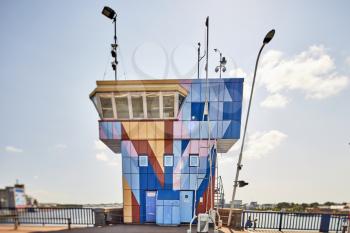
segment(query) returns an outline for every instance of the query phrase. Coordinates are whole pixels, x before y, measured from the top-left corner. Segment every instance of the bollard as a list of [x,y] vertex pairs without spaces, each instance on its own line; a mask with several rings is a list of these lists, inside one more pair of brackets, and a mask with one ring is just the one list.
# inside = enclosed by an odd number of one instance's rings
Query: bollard
[[14,230],[17,230],[18,228],[19,223],[18,225],[18,219],[16,216],[14,219]]
[[68,230],[71,230],[71,218],[68,218]]

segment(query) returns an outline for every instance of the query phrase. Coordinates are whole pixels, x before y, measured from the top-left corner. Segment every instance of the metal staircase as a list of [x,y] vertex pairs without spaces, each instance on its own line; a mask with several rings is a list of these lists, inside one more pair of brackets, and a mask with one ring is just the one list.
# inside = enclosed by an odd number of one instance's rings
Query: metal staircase
[[214,203],[216,208],[224,208],[225,203],[224,194],[224,187],[223,185],[221,176],[217,176],[216,183],[215,181],[215,186]]

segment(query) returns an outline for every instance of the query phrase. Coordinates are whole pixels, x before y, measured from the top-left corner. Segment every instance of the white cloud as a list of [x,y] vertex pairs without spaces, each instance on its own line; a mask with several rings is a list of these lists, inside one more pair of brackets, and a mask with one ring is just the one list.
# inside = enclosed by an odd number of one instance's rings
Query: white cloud
[[12,146],[6,146],[5,149],[5,151],[12,153],[21,153],[24,151],[22,149]]
[[244,152],[244,157],[249,158],[253,158],[258,159],[269,154],[270,153],[282,143],[287,137],[287,135],[277,130],[270,130],[272,131],[264,132],[256,132],[248,137],[247,143],[246,143]]
[[350,56],[349,56],[345,59],[345,63],[350,67]]
[[100,152],[96,154],[96,159],[102,161],[109,161],[109,159],[107,155],[103,152]]
[[240,77],[244,78],[243,92],[243,96],[244,100],[248,100],[250,95],[251,87],[251,78],[244,70],[240,68],[238,68],[231,70],[229,73],[230,76],[235,77]]
[[260,104],[261,107],[270,108],[284,108],[287,104],[289,101],[286,97],[278,93],[274,94],[273,94],[266,97]]
[[319,45],[320,46],[311,46],[305,51],[290,58],[286,58],[282,52],[271,50],[266,53],[262,59],[259,74],[261,84],[263,84],[270,93],[280,92],[284,90],[299,90],[305,93],[306,98],[317,99],[323,99],[337,94],[343,90],[349,83],[349,78],[336,72],[334,61],[323,46]]
[[95,148],[96,150],[103,151],[108,150],[108,148],[103,142],[99,140],[95,140],[94,142]]

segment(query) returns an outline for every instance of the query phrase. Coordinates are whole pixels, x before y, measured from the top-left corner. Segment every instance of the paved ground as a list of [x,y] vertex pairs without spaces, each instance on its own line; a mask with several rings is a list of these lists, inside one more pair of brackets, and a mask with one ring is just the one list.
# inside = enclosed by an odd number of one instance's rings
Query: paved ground
[[[102,227],[92,227],[74,228],[70,230],[67,229],[67,226],[27,226],[23,225],[19,227],[17,231],[14,230],[13,225],[0,225],[0,233],[32,233],[39,232],[62,233],[165,233],[186,233],[188,226],[169,227],[152,225],[118,225]],[[276,230],[261,230],[251,231],[253,230],[245,231],[236,231],[226,228],[221,228],[219,232],[224,233],[280,233]],[[281,231],[284,233],[305,233],[310,231]],[[195,226],[192,230],[192,232],[196,232]],[[211,229],[210,232],[214,232]]]

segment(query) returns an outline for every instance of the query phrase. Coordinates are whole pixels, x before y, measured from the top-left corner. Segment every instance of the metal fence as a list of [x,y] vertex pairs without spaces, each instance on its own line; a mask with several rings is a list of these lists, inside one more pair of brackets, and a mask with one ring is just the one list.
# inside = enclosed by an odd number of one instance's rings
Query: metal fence
[[17,220],[19,224],[34,224],[51,225],[49,224],[58,225],[64,225],[68,224],[81,225],[94,225],[95,221],[93,210],[92,208],[0,208],[0,224],[9,224],[13,223]]
[[283,212],[261,211],[244,211],[242,217],[242,227],[245,227],[249,217],[252,223],[250,227],[253,228],[253,227],[263,229],[276,229],[281,230],[285,229],[292,230],[315,230],[317,231],[327,229],[330,231],[341,231],[344,225],[348,225],[348,216],[346,215],[331,214],[309,213],[291,213]]

